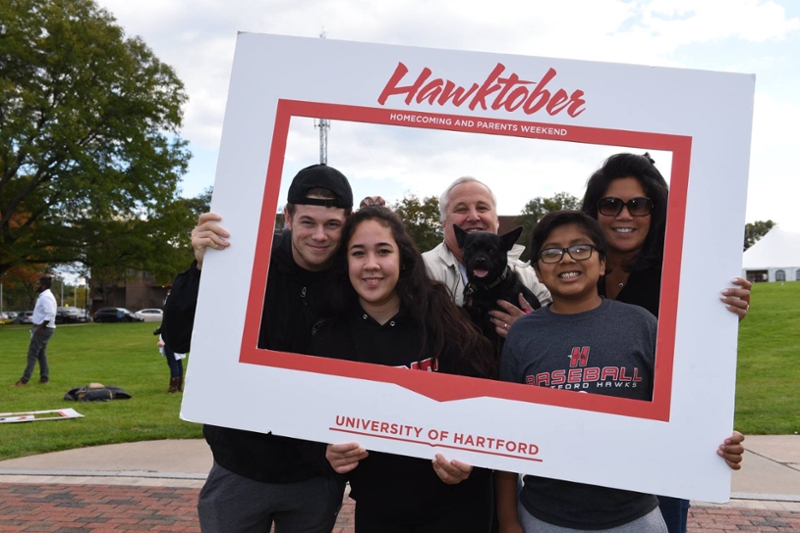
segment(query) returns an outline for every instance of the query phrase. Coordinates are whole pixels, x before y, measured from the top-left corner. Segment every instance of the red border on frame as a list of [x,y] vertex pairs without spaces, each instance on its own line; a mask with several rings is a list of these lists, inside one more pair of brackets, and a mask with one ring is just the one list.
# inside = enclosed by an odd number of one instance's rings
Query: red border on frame
[[[677,307],[692,138],[684,136],[540,123],[524,121],[306,102],[281,99],[278,103],[268,166],[239,362],[395,384],[440,402],[482,397],[488,397],[664,421],[669,421]],[[274,218],[277,207],[290,120],[294,116],[366,123],[512,136],[671,151],[673,157],[662,277],[653,401],[648,402],[591,394],[576,394],[570,391],[429,372],[414,372],[404,369],[259,349],[257,345],[274,230]],[[489,129],[480,124],[497,124],[499,129]],[[412,123],[407,117],[418,117]]]

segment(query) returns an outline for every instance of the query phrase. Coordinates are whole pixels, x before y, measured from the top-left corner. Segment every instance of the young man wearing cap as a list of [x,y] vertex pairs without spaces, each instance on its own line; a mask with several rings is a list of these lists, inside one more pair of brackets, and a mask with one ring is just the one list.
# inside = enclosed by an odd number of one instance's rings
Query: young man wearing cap
[[[214,464],[200,495],[197,508],[203,533],[239,532],[268,533],[274,522],[277,531],[291,533],[331,532],[342,500],[343,484],[340,479],[321,475],[302,459],[299,441],[289,438],[234,429],[205,425],[204,434],[214,456]],[[258,346],[262,348],[304,354],[311,339],[311,329],[317,319],[318,299],[327,285],[336,252],[340,244],[342,227],[353,206],[352,191],[346,177],[337,170],[325,165],[314,165],[299,171],[291,184],[284,213],[288,231],[274,237]],[[206,247],[222,250],[229,246],[229,233],[217,224],[222,218],[213,213],[204,213],[191,234],[196,262],[174,280],[172,291],[165,305],[164,338],[176,351],[189,351],[200,275]]]
[[50,289],[52,281],[51,277],[41,277],[38,281],[36,289],[39,294],[34,310],[32,318],[33,325],[27,358],[27,365],[21,378],[16,382],[15,386],[25,386],[31,378],[37,361],[39,362],[40,377],[39,384],[45,384],[49,382],[49,367],[46,352],[47,345],[55,330],[55,317],[57,309],[57,303]]

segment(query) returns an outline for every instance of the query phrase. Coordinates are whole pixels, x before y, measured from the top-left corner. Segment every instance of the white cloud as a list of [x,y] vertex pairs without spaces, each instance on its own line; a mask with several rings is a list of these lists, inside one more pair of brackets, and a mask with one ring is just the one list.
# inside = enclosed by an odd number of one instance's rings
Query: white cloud
[[736,2],[724,0],[654,0],[643,9],[643,22],[645,26],[651,28],[655,36],[672,41],[674,45],[708,42],[717,39],[731,37],[757,42],[784,37],[790,32],[800,28],[800,19],[795,18],[787,20],[784,8],[772,1],[745,0]]
[[[484,1],[414,0],[382,2],[363,0],[137,0],[99,0],[118,20],[129,35],[141,35],[159,58],[175,67],[189,94],[182,134],[199,150],[215,150],[218,146],[237,31],[263,32],[315,37],[324,28],[329,38],[395,44],[691,68],[693,51],[717,55],[700,63],[702,67],[764,71],[778,64],[786,70],[773,88],[765,84],[760,74],[755,112],[748,218],[780,218],[783,226],[800,226],[800,210],[780,199],[781,211],[769,210],[768,195],[782,189],[782,198],[796,197],[799,187],[792,178],[794,164],[786,154],[799,153],[798,136],[792,129],[798,122],[799,97],[772,94],[787,86],[800,86],[797,52],[785,43],[796,43],[800,19],[788,17],[780,1],[768,0],[568,0],[557,2],[542,0],[506,0]],[[474,159],[463,173],[458,158],[434,151],[414,162],[392,153],[388,146],[374,146],[366,153],[363,143],[351,143],[337,130],[331,132],[330,144],[336,159],[364,165],[364,172],[377,177],[389,167],[396,176],[424,175],[438,187],[460,173],[487,175],[499,171],[496,158]],[[757,68],[743,65],[736,53],[727,53],[717,45],[721,42],[760,47]],[[585,170],[600,161],[580,162],[547,170],[585,175]],[[290,157],[317,159],[317,150],[312,146]],[[199,181],[214,172],[193,172]],[[317,132],[312,127],[308,134],[312,144]],[[200,190],[211,183],[199,183],[190,188]],[[507,168],[515,168],[513,156]]]
[[757,93],[755,103],[752,150],[748,196],[747,217],[748,221],[772,219],[788,230],[800,231],[800,217],[796,203],[800,180],[795,159],[796,154],[800,153],[800,136],[796,127],[800,122],[800,103],[778,100],[765,93]]

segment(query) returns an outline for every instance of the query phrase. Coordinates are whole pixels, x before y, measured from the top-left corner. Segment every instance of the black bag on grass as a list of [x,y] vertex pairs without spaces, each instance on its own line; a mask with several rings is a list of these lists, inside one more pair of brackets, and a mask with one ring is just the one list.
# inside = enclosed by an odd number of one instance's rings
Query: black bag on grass
[[132,396],[121,388],[112,385],[106,386],[99,383],[91,383],[86,386],[72,389],[65,393],[64,400],[75,401],[107,401],[117,399],[130,399]]

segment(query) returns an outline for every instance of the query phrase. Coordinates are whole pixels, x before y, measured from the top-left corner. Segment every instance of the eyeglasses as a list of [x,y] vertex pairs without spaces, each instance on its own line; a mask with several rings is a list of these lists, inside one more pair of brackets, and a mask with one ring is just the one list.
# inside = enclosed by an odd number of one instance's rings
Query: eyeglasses
[[600,199],[597,204],[599,213],[606,216],[616,216],[620,214],[623,207],[627,207],[631,216],[640,217],[650,215],[654,207],[653,202],[649,198],[641,197],[633,198],[625,202],[619,198],[613,197],[606,197]]
[[538,255],[543,263],[550,264],[559,263],[562,259],[565,252],[575,261],[583,261],[591,258],[595,245],[580,244],[565,248],[551,248],[540,251]]

